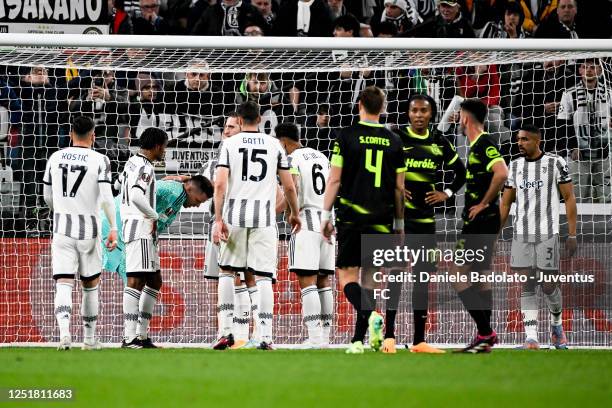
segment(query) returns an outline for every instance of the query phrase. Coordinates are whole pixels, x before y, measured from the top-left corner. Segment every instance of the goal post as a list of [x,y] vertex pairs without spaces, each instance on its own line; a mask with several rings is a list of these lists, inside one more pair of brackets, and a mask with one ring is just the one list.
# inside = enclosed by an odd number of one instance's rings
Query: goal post
[[[138,147],[138,136],[149,126],[163,128],[171,139],[164,163],[156,163],[157,178],[177,174],[194,174],[203,163],[215,157],[226,116],[245,100],[257,100],[262,108],[261,131],[274,135],[274,126],[287,120],[299,126],[303,144],[328,153],[338,130],[356,119],[357,96],[366,85],[380,86],[388,99],[382,121],[390,129],[408,125],[406,100],[414,93],[428,93],[435,101],[438,109],[432,124],[451,140],[465,162],[468,145],[454,118],[460,99],[477,96],[489,105],[487,128],[499,142],[506,158],[518,157],[513,138],[522,123],[534,123],[543,130],[545,149],[565,157],[577,148],[598,165],[572,163],[579,195],[578,214],[579,251],[574,258],[563,258],[560,271],[592,275],[595,281],[587,284],[564,284],[564,324],[571,345],[608,348],[612,343],[612,205],[610,197],[610,155],[600,156],[609,149],[612,120],[612,42],[608,40],[383,39],[126,36],[0,34],[0,344],[39,344],[58,340],[53,307],[50,242],[52,221],[42,199],[42,172],[48,156],[56,149],[67,146],[71,117],[89,115],[96,125],[96,148],[110,157],[114,179],[125,161]],[[152,336],[162,342],[189,345],[209,344],[216,336],[216,282],[204,279],[204,250],[207,237],[206,206],[184,210],[160,240],[163,286],[152,324]],[[279,279],[275,286],[275,343],[296,345],[305,339],[297,280],[287,272],[287,240],[289,232],[280,215]],[[472,337],[472,323],[449,284],[430,284],[429,341],[442,345],[465,343]],[[503,344],[519,344],[523,339],[519,285],[499,282],[494,285],[494,326]],[[118,343],[123,335],[122,279],[114,273],[102,273],[99,334],[102,341]],[[575,113],[566,120],[558,114],[563,93],[581,82],[583,60],[591,61],[597,76],[597,94],[594,104],[585,99],[586,122]],[[436,210],[439,245],[453,247],[460,225],[463,191]],[[335,313],[332,334],[334,344],[349,342],[354,312],[335,284]],[[397,336],[399,343],[409,343],[412,335],[411,285],[404,284],[398,317]],[[510,271],[509,257],[512,228],[508,224],[501,235],[494,262],[496,272]],[[540,300],[540,337],[547,339],[548,315],[544,302]],[[73,313],[73,337],[80,339],[80,316]],[[437,189],[452,181],[450,172],[442,171]],[[567,222],[561,205],[561,237],[567,236]],[[581,138],[584,127],[589,127],[588,137]]]

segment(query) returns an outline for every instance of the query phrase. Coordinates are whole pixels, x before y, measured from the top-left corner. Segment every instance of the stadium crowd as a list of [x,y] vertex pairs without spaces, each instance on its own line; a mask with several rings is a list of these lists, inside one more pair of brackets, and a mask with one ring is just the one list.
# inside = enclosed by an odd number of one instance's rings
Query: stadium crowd
[[[488,106],[488,130],[496,137],[507,160],[519,153],[511,147],[512,138],[525,119],[543,129],[544,150],[566,156],[577,187],[577,201],[593,203],[610,202],[609,130],[612,125],[610,90],[604,84],[610,80],[609,60],[588,60],[385,71],[369,70],[322,73],[291,73],[207,74],[207,61],[195,60],[187,72],[171,73],[2,66],[0,74],[0,114],[6,113],[6,153],[3,158],[3,171],[10,168],[12,180],[20,184],[19,203],[12,208],[16,215],[4,218],[2,231],[24,231],[23,221],[31,231],[44,230],[41,182],[46,160],[56,149],[67,146],[70,118],[74,114],[85,114],[95,119],[96,148],[110,157],[114,178],[130,155],[129,146],[137,146],[139,136],[146,127],[158,127],[168,131],[172,147],[199,148],[217,145],[226,115],[246,100],[256,100],[262,108],[263,128],[269,134],[276,124],[287,121],[299,124],[306,144],[328,154],[336,129],[350,125],[357,116],[357,96],[366,86],[375,85],[387,92],[387,111],[382,120],[391,128],[407,124],[405,101],[414,93],[430,94],[438,105],[434,120],[439,123],[455,97],[479,98]],[[477,0],[450,1],[444,0],[219,0],[110,0],[112,15],[110,30],[113,34],[295,36],[495,38],[610,38],[612,34],[612,1],[562,0],[529,1]],[[456,114],[449,117],[443,132],[453,141],[458,127]],[[129,50],[124,58],[139,59],[138,50]],[[332,53],[331,57],[341,63],[344,53]]]

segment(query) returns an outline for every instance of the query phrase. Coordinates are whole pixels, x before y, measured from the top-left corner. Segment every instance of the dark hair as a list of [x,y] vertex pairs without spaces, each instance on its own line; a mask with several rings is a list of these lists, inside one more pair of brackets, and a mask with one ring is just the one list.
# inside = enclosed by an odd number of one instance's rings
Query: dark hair
[[274,130],[277,138],[281,138],[285,137],[296,142],[300,142],[300,135],[298,127],[293,123],[287,122],[283,122],[276,126]]
[[341,16],[336,19],[334,23],[334,29],[341,28],[345,31],[352,31],[354,37],[360,37],[360,23],[356,17],[349,13]]
[[72,131],[74,135],[75,135],[77,139],[83,139],[87,138],[90,132],[93,131],[95,126],[93,121],[91,118],[84,116],[78,116],[73,119],[72,126]]
[[541,133],[540,128],[535,125],[530,123],[525,123],[527,124],[522,124],[519,129],[520,130],[530,133],[538,135],[539,138],[541,135]]
[[158,128],[153,127],[149,127],[143,131],[139,139],[139,143],[141,148],[145,150],[152,150],[159,146],[164,145],[168,140],[168,136],[166,132]]
[[260,108],[259,104],[253,101],[246,101],[239,105],[236,111],[238,115],[242,118],[245,123],[251,125],[256,124],[257,120],[260,116]]
[[393,37],[397,36],[398,32],[397,26],[391,22],[389,21],[384,21],[379,24],[375,25],[376,29],[375,36],[379,36],[381,34],[391,35]]
[[225,120],[226,120],[233,117],[234,118],[238,118],[241,116],[235,111],[231,111],[225,115]]
[[481,124],[484,124],[485,119],[488,111],[487,107],[480,99],[474,98],[469,99],[465,99],[461,104],[461,109],[469,113],[473,116],[475,120]]
[[361,92],[360,96],[360,100],[366,112],[370,114],[380,114],[383,110],[385,99],[385,95],[383,91],[379,88],[373,85],[367,87]]
[[517,28],[521,28],[525,19],[525,16],[522,7],[519,3],[518,1],[513,1],[507,3],[504,8],[504,16],[506,13],[513,14],[517,14],[519,17],[519,23]]
[[413,94],[409,97],[407,107],[407,110],[411,109],[410,108],[410,104],[414,101],[424,101],[428,102],[431,108],[431,114],[432,112],[431,118],[432,122],[437,115],[437,105],[434,99],[430,96],[426,94]]
[[207,195],[209,198],[213,196],[214,190],[212,183],[209,179],[201,175],[194,175],[187,181],[194,183],[199,190]]

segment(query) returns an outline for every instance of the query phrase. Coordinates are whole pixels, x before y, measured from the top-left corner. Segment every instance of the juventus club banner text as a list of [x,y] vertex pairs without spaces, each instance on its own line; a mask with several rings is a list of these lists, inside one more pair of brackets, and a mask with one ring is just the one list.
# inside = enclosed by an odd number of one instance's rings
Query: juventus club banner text
[[0,33],[29,33],[52,34],[108,34],[108,0],[0,0]]

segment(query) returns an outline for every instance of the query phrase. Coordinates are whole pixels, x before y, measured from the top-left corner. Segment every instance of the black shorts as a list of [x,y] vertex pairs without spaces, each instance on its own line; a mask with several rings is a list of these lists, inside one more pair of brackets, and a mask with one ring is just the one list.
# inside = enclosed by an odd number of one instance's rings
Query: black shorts
[[465,221],[462,230],[461,235],[457,243],[456,249],[470,250],[473,251],[482,250],[482,258],[478,261],[471,262],[472,267],[472,271],[481,271],[490,270],[493,256],[495,252],[495,245],[500,227],[500,215],[498,210],[477,216],[473,221]]
[[[336,268],[361,267],[362,265],[371,265],[371,255],[364,254],[365,258],[362,257],[361,250],[361,234],[390,234],[387,232],[383,232],[373,226],[360,226],[338,222],[336,226],[338,246],[336,264]],[[387,231],[392,231],[392,224],[382,224]]]
[[[437,248],[436,235],[436,223],[419,223],[406,220],[404,229],[405,235],[404,241],[406,246],[412,249],[432,250]],[[436,271],[437,267],[437,263],[433,256],[428,256],[427,258],[421,257],[417,260],[412,269],[412,273],[426,272],[431,273]]]

